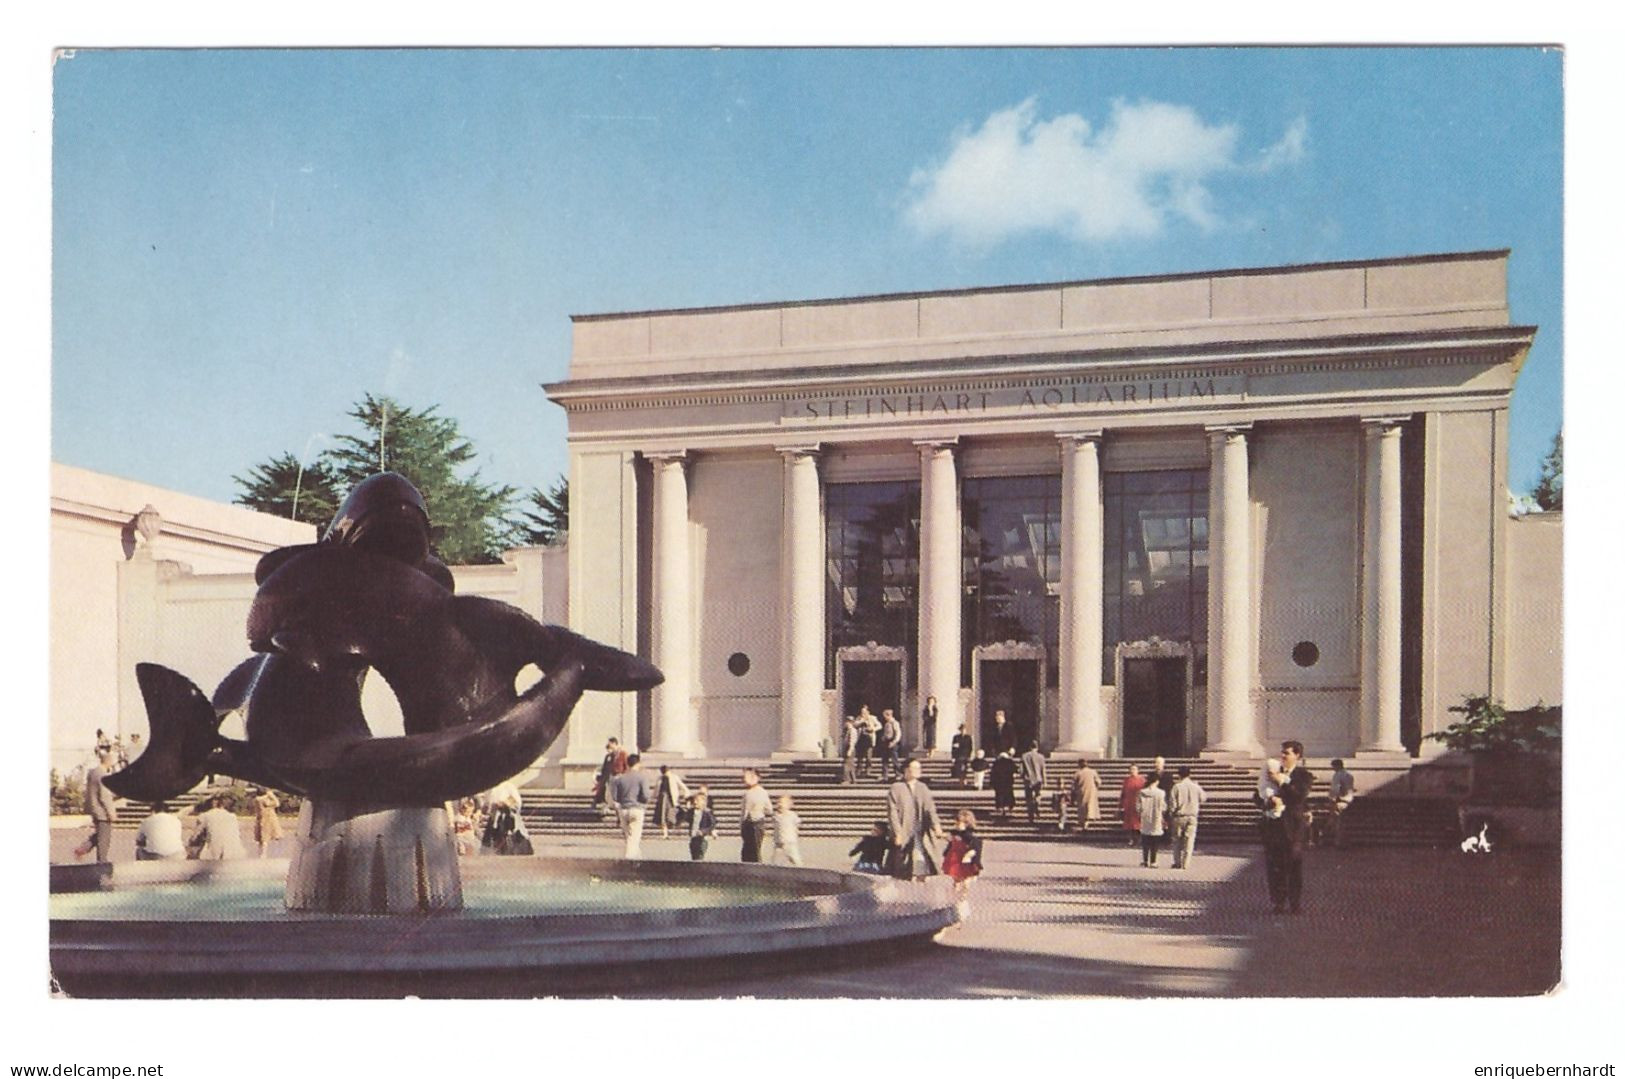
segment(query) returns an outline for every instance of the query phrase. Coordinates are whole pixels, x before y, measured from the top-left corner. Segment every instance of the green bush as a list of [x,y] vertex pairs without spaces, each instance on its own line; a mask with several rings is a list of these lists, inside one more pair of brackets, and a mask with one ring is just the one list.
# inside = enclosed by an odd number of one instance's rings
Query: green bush
[[1487,753],[1522,753],[1555,752],[1561,749],[1561,707],[1536,706],[1528,709],[1509,711],[1486,696],[1467,695],[1462,704],[1449,710],[1465,717],[1441,731],[1425,736],[1430,740],[1442,741],[1449,749]]
[[55,768],[50,770],[50,811],[52,815],[82,814],[84,810],[84,786],[82,780],[70,777],[65,779]]

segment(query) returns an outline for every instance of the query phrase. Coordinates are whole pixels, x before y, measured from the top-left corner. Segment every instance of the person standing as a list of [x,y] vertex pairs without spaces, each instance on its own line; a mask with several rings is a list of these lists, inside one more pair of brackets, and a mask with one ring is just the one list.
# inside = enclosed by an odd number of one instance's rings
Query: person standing
[[647,807],[652,799],[650,776],[643,770],[640,755],[632,754],[627,757],[627,770],[610,781],[610,800],[615,807],[624,842],[624,857],[628,859],[641,859],[641,841]]
[[1302,888],[1302,862],[1309,831],[1308,806],[1314,776],[1302,765],[1304,751],[1301,742],[1290,740],[1281,743],[1280,768],[1270,776],[1276,789],[1260,823],[1264,849],[1268,889],[1274,913],[1300,913]]
[[841,785],[851,785],[855,783],[856,771],[856,758],[858,738],[857,722],[853,716],[847,716],[842,728],[842,754]]
[[84,807],[92,822],[93,835],[75,851],[81,857],[95,849],[97,862],[110,862],[110,849],[117,804],[115,796],[104,784],[104,779],[114,769],[111,749],[98,753],[97,762],[85,776]]
[[715,816],[710,809],[708,795],[703,791],[693,794],[688,821],[689,848],[692,861],[703,860],[716,828]]
[[866,778],[870,775],[871,756],[875,743],[875,736],[879,729],[879,722],[869,711],[865,704],[860,709],[855,721],[858,734],[856,743],[857,775]]
[[1119,804],[1123,826],[1129,837],[1128,842],[1131,847],[1140,841],[1141,818],[1138,806],[1138,796],[1147,784],[1146,778],[1142,776],[1137,764],[1131,764],[1120,791]]
[[1339,758],[1331,761],[1333,771],[1330,781],[1330,805],[1329,818],[1330,836],[1333,847],[1343,847],[1343,829],[1344,815],[1351,805],[1355,795],[1355,777],[1346,768],[1343,760]]
[[921,722],[922,750],[927,754],[935,753],[936,745],[936,738],[939,709],[935,695],[927,697],[922,713]]
[[1036,824],[1038,819],[1041,795],[1047,779],[1047,763],[1036,740],[1031,740],[1021,759],[1021,767],[1027,816],[1030,824]]
[[921,768],[919,760],[910,758],[902,767],[902,778],[890,786],[888,793],[888,821],[892,845],[891,858],[892,875],[902,880],[918,880],[940,871],[935,845],[942,842],[943,832],[930,788],[920,780]]
[[136,860],[164,860],[185,858],[186,852],[181,821],[170,809],[167,803],[161,801],[152,803],[150,814],[140,822],[135,839]]
[[803,864],[799,846],[799,832],[800,816],[793,811],[793,799],[791,795],[785,794],[778,797],[777,808],[773,818],[774,834],[774,849],[772,859],[775,863],[781,852],[792,866],[799,866]]
[[1187,869],[1193,855],[1200,808],[1207,798],[1206,792],[1192,775],[1190,765],[1181,765],[1178,770],[1178,777],[1168,797],[1168,813],[1172,829],[1173,865],[1176,869]]
[[606,743],[604,756],[597,774],[594,789],[593,805],[600,807],[601,814],[608,819],[614,812],[613,804],[608,795],[609,785],[614,778],[627,770],[627,755],[620,745],[617,738],[611,737]]
[[995,710],[993,727],[988,740],[991,744],[992,752],[996,755],[1007,750],[1013,754],[1016,743],[1015,738],[1015,732],[1008,722],[1004,710]]
[[883,781],[888,781],[899,776],[899,755],[902,738],[901,726],[891,709],[883,710],[879,734],[879,742]]
[[1017,764],[1011,752],[1006,750],[993,759],[989,772],[994,792],[994,815],[1000,820],[1007,820],[1015,805],[1014,790]]
[[670,828],[677,823],[678,808],[687,802],[691,792],[682,777],[666,765],[661,765],[655,805],[662,838],[668,838]]
[[951,775],[958,780],[961,787],[967,786],[969,766],[973,751],[972,740],[967,731],[967,727],[962,724],[951,740]]
[[759,774],[753,769],[748,768],[743,771],[744,791],[741,810],[740,828],[742,844],[741,862],[759,863],[761,859],[761,849],[769,819],[772,815],[772,804],[769,794],[761,787]]
[[271,843],[282,838],[283,834],[277,812],[281,802],[275,793],[266,788],[258,787],[254,789],[255,821],[255,838],[258,845],[260,858],[267,857]]
[[1164,821],[1167,809],[1167,798],[1160,786],[1148,782],[1137,794],[1137,810],[1140,821],[1142,867],[1156,867],[1158,852],[1164,832]]

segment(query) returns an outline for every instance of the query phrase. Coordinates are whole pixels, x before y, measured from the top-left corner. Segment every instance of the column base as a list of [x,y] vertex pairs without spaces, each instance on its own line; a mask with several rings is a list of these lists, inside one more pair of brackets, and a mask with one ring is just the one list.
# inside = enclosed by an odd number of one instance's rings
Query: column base
[[641,755],[642,760],[650,762],[689,760],[706,758],[707,754],[704,746],[696,744],[683,749],[669,748],[651,748],[644,751]]
[[1072,755],[1093,760],[1104,759],[1108,757],[1107,748],[1103,745],[1092,746],[1073,743],[1057,745],[1052,752]]
[[1221,762],[1258,761],[1268,756],[1261,743],[1222,744],[1205,747],[1200,751],[1200,756]]

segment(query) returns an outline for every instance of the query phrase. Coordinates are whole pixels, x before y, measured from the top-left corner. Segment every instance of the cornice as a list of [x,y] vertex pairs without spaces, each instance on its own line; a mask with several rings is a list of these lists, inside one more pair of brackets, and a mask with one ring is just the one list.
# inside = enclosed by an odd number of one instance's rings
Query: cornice
[[897,363],[820,367],[770,375],[730,372],[569,380],[543,385],[551,400],[571,413],[780,403],[819,396],[840,396],[857,387],[869,396],[1031,388],[1052,385],[1060,378],[1072,384],[1112,383],[1127,380],[1194,379],[1243,374],[1260,376],[1461,365],[1492,365],[1510,360],[1532,343],[1536,328],[1512,326],[1440,335],[1434,332],[1288,341],[1008,354]]

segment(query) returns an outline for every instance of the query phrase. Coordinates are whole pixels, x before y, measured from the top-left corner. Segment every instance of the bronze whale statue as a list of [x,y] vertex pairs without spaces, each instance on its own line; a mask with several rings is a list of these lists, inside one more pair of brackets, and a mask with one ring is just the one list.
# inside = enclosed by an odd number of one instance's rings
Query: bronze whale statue
[[[150,743],[140,757],[105,781],[121,797],[149,801],[173,798],[215,773],[304,795],[362,803],[430,806],[488,789],[530,764],[558,737],[583,690],[636,691],[661,683],[661,672],[643,659],[540,622],[510,604],[455,594],[451,573],[430,551],[429,520],[420,492],[397,473],[380,473],[354,487],[320,542],[272,550],[259,561],[247,629],[252,656],[222,679],[211,701],[185,676],[155,663],[137,664],[137,677],[149,715]],[[401,707],[404,735],[374,738],[361,711],[361,687],[369,667],[387,681]],[[242,711],[246,738],[235,741],[218,733],[224,716]],[[515,692],[516,676],[531,663],[545,675],[524,693]]]

